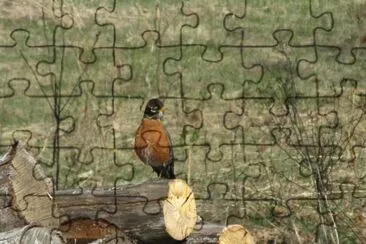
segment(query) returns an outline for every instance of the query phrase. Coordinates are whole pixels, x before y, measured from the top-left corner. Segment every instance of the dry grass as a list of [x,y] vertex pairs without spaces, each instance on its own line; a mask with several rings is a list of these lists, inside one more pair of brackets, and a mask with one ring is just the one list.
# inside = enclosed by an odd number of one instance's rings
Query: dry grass
[[[101,6],[110,11],[113,6],[109,1],[66,1],[62,7],[56,2],[38,0],[30,3],[19,1],[1,1],[0,6],[0,46],[2,50],[0,96],[2,145],[9,144],[12,136],[25,139],[51,176],[56,174],[55,158],[59,158],[60,186],[65,187],[124,184],[141,181],[154,176],[151,169],[139,162],[133,151],[133,136],[142,116],[144,104],[150,97],[165,96],[168,109],[164,122],[171,134],[175,148],[177,174],[192,185],[196,197],[205,199],[211,196],[205,203],[215,205],[218,211],[214,219],[225,222],[229,213],[239,217],[229,221],[246,224],[270,226],[285,233],[290,231],[296,240],[314,235],[319,218],[316,202],[308,199],[316,194],[314,179],[304,176],[308,169],[300,165],[302,156],[299,150],[290,146],[296,139],[293,135],[287,138],[283,130],[272,136],[271,130],[279,126],[293,129],[289,116],[278,116],[285,112],[283,90],[287,79],[295,82],[292,92],[297,96],[315,96],[318,90],[321,94],[340,94],[342,78],[363,79],[362,49],[354,53],[358,58],[356,65],[343,65],[336,61],[337,50],[318,49],[319,61],[314,67],[311,62],[303,61],[299,67],[301,74],[307,76],[315,72],[321,80],[317,91],[315,78],[302,79],[298,76],[296,67],[300,59],[317,60],[313,47],[293,47],[294,44],[310,44],[315,26],[330,26],[326,15],[317,20],[307,15],[307,1],[290,3],[284,0],[280,3],[266,4],[261,1],[249,4],[246,19],[228,18],[227,28],[238,26],[245,27],[244,40],[241,40],[241,32],[226,32],[223,27],[222,18],[233,9],[242,15],[245,7],[237,1],[185,3],[184,14],[197,13],[200,17],[200,24],[197,28],[183,27],[184,22],[193,26],[197,20],[194,15],[186,16],[181,14],[180,3],[145,1],[118,3],[115,12],[109,15]],[[366,128],[364,119],[357,125],[350,144],[345,140],[363,111],[362,98],[357,97],[358,106],[349,101],[355,100],[351,84],[347,83],[341,97],[320,98],[319,114],[316,100],[297,99],[308,143],[316,143],[317,127],[334,123],[334,118],[322,115],[334,110],[338,112],[341,126],[324,139],[329,143],[333,135],[334,141],[343,145],[347,152],[330,169],[329,176],[335,188],[342,183],[352,184],[360,195],[364,189],[364,142],[362,136]],[[344,16],[344,9],[350,18],[337,25],[334,32],[317,31],[317,40],[339,45],[346,57],[349,45],[363,46],[355,40],[365,34],[355,20],[362,17],[361,5],[353,1],[342,7],[324,5],[324,10],[331,9],[335,17]],[[340,237],[344,243],[362,239],[354,227],[357,216],[348,214],[362,206],[361,198],[351,197],[347,201],[344,197],[331,201],[332,208],[339,218]],[[150,33],[140,36],[146,30],[159,30],[162,45],[179,45],[181,30],[183,43],[207,45],[207,50],[197,46],[161,48],[155,44],[158,34]],[[245,46],[268,44],[261,48],[244,48],[242,64],[239,49],[229,48],[218,49],[220,44],[238,45],[242,42]],[[65,27],[56,29],[55,38],[58,48],[30,49],[27,45],[52,45],[54,30],[57,25]],[[1,46],[15,44],[10,35],[15,28],[23,28],[29,31],[29,41],[25,43],[28,34],[24,32],[13,32],[17,45],[13,50]],[[287,43],[292,32],[284,31],[276,33],[279,43],[271,36],[276,28],[294,29],[292,43]],[[113,26],[116,31],[116,50],[108,49],[113,43]],[[317,14],[320,1],[313,1],[313,11]],[[60,142],[61,151],[53,150],[55,141]],[[254,64],[263,64],[264,74],[260,80],[261,69]],[[170,58],[183,58],[181,62],[165,61]],[[61,130],[56,139],[56,120]],[[27,78],[31,85],[24,95]],[[258,99],[239,99],[242,95]],[[181,99],[181,81],[185,98]],[[63,95],[56,100],[51,97],[56,94]],[[220,62],[209,62],[221,59],[220,50],[224,56]],[[51,112],[56,108],[60,109],[58,115]],[[62,44],[69,44],[69,48],[63,49]],[[361,84],[357,89],[364,95]],[[83,54],[77,47],[85,48]],[[213,83],[224,84],[209,87]],[[50,98],[40,97],[46,93]],[[130,47],[144,47],[136,50]]]

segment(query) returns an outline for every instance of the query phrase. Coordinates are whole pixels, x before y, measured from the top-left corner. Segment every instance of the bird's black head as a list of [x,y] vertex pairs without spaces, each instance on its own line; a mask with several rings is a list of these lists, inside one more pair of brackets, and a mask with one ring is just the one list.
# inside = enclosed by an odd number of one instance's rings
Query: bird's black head
[[158,99],[152,99],[150,100],[149,100],[146,106],[144,113],[144,118],[157,119],[161,119],[164,106],[164,105],[162,101]]

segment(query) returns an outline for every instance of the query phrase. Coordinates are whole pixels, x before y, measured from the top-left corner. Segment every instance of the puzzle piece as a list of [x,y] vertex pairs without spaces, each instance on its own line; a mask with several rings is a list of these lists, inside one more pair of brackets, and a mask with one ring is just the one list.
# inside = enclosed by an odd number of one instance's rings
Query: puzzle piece
[[[348,182],[352,184],[355,184],[357,189],[361,190],[364,186],[366,177],[365,170],[365,166],[362,162],[365,157],[365,146],[363,143],[361,147],[361,145],[355,145],[351,148],[352,156],[350,163],[347,164],[339,165],[340,170],[339,171],[344,174],[338,174],[339,179],[343,180],[343,182]],[[363,195],[361,192],[361,196]],[[352,169],[353,167],[353,170],[349,170]],[[358,191],[357,194],[359,194]]]
[[113,133],[112,129],[114,130],[115,136],[116,148],[132,148],[134,144],[134,138],[136,130],[140,123],[143,116],[143,110],[144,108],[142,99],[133,99],[119,98],[117,97],[112,100],[112,105],[108,109],[108,113],[102,114],[98,117],[98,125],[103,128],[108,127],[109,133]]
[[2,108],[0,122],[2,126],[1,141],[5,142],[9,145],[15,138],[26,138],[26,140],[29,145],[41,147],[48,146],[52,144],[54,133],[53,124],[52,122],[54,118],[53,111],[53,105],[47,97],[41,98],[26,96],[25,94],[30,84],[25,80],[13,80],[9,82],[9,87],[12,91],[12,97],[0,99],[0,103]]
[[306,46],[293,44],[294,32],[291,30],[280,30],[273,32],[272,36],[276,41],[276,45],[259,48],[242,48],[243,67],[257,67],[260,71],[260,78],[254,80],[246,79],[243,89],[244,91],[244,97],[263,99],[262,102],[266,103],[266,99],[271,99],[274,103],[270,113],[281,116],[287,113],[287,109],[284,106],[287,98],[294,97],[315,97],[317,94],[317,85],[314,79],[304,81],[298,76],[297,69],[297,64],[300,60],[307,59],[311,59],[315,58],[315,48],[310,45]]
[[332,17],[331,12],[322,13],[316,16],[312,11],[312,1],[309,0],[300,2],[295,2],[283,4],[264,2],[245,0],[244,14],[229,13],[224,20],[227,20],[225,27],[229,30],[234,30],[238,28],[245,29],[245,35],[244,44],[250,46],[271,46],[276,44],[275,41],[271,37],[271,33],[281,29],[291,30],[294,34],[293,44],[298,45],[312,45],[314,42],[314,38],[312,34],[315,29],[323,29],[328,31],[331,29]]
[[[189,157],[185,163],[184,175],[182,175],[182,178],[187,178],[187,180],[192,187],[195,193],[195,196],[200,199],[205,199],[207,200],[212,199],[210,193],[207,189],[208,185],[214,182],[222,182],[225,186],[226,191],[222,194],[227,194],[229,186],[225,183],[224,179],[224,175],[232,175],[234,169],[234,165],[229,165],[232,163],[231,154],[224,154],[223,159],[217,162],[209,160],[206,155],[210,149],[206,146],[193,146],[187,149]],[[219,173],[216,169],[220,166],[223,170]],[[224,147],[229,149],[229,146]]]
[[[218,212],[214,214],[209,209],[220,208],[226,208],[224,209],[232,208],[232,202],[228,201],[231,196],[235,194],[236,173],[240,167],[235,161],[231,152],[235,151],[230,144],[226,146],[223,146],[223,150],[231,153],[224,154],[223,158],[219,161],[212,161],[208,159],[206,155],[208,152],[209,148],[205,146],[193,146],[188,149],[189,158],[187,159],[184,171],[186,173],[182,177],[186,178],[194,191],[197,205],[200,215],[204,219],[209,219],[216,222],[225,223],[225,219],[227,214],[226,212]],[[220,171],[216,170],[220,167]]]
[[[351,50],[353,57],[349,62],[343,63],[337,59],[341,54],[341,49],[337,47],[325,46],[316,46],[316,58],[313,60],[301,60],[298,65],[299,74],[300,78],[307,79],[315,77],[319,93],[319,96],[335,96],[340,93],[342,80],[354,80],[358,81],[363,79],[362,71],[365,66],[365,61],[361,57],[366,53],[365,49],[359,48],[355,48]],[[358,88],[364,89],[365,85],[360,82]]]
[[14,199],[11,195],[11,185],[9,184],[10,174],[10,167],[8,166],[1,166],[0,169],[0,232],[2,232],[10,230],[14,228],[23,226],[25,221],[20,219],[17,213],[14,209],[11,208],[11,201]]
[[29,95],[34,95],[45,96],[45,88],[44,84],[50,82],[37,74],[36,69],[38,62],[46,58],[51,58],[48,48],[43,47],[31,46],[29,42],[31,35],[29,31],[25,30],[15,30],[11,32],[10,36],[15,43],[11,46],[0,46],[2,63],[0,68],[3,75],[1,78],[0,88],[1,92],[1,96],[7,97],[12,95],[9,82],[12,81],[28,81],[28,86],[25,92]]
[[[285,200],[296,194],[300,194],[306,189],[305,185],[308,184],[309,179],[304,177],[299,170],[299,165],[295,156],[296,150],[290,149],[286,151],[276,146],[270,146],[263,150],[262,151],[261,145],[246,145],[242,148],[245,162],[253,172],[247,171],[243,171],[238,175],[237,179],[242,181],[241,195],[242,195],[244,202],[243,202],[245,209],[242,216],[251,216],[254,218],[258,217],[254,205],[257,204],[257,199],[260,199],[265,204],[261,206],[266,212],[270,208],[268,205],[278,204],[280,200]],[[291,182],[296,182],[296,184],[291,184]]]
[[182,9],[182,13],[186,16],[194,16],[196,19],[194,24],[186,24],[182,26],[182,42],[186,45],[198,45],[203,47],[200,53],[204,59],[218,60],[218,59],[222,58],[222,51],[220,50],[222,46],[236,46],[241,44],[241,30],[237,31],[228,30],[226,27],[226,21],[230,18],[227,18],[229,14],[233,14],[233,10],[236,15],[242,15],[245,10],[245,4],[234,1],[219,2],[205,1],[182,1],[183,4]]
[[327,144],[337,146],[338,148],[331,156],[328,160],[333,169],[328,173],[332,180],[331,185],[333,188],[337,188],[339,184],[347,184],[352,185],[352,191],[361,198],[365,195],[363,193],[364,183],[364,168],[362,163],[363,153],[363,149],[365,146],[365,141],[363,137],[358,135],[363,135],[365,128],[365,122],[364,117],[365,113],[364,108],[365,100],[362,94],[363,89],[358,89],[358,82],[353,80],[344,80],[341,84],[341,92],[337,98],[329,98],[325,100],[330,106],[334,106],[337,111],[339,120],[338,125],[333,128],[324,128],[321,132],[321,138],[327,138],[328,140],[324,140]]
[[269,104],[271,103],[271,99],[262,98],[264,99],[258,99],[247,99],[242,101],[241,111],[240,113],[228,112],[225,114],[224,123],[225,126],[230,129],[236,129],[240,128],[244,134],[243,135],[243,143],[247,145],[258,145],[258,150],[265,151],[271,146],[275,143],[271,134],[271,130],[276,126],[275,122],[277,118],[272,114],[270,112]]
[[366,47],[365,38],[366,31],[364,24],[366,21],[366,5],[361,1],[344,2],[340,1],[334,2],[330,4],[323,0],[313,0],[311,3],[311,11],[317,16],[325,12],[331,13],[333,18],[331,30],[324,31],[320,30],[316,31],[315,36],[316,45],[331,45],[340,49],[340,51],[336,58],[340,63],[353,63],[355,58],[351,48],[358,47]]
[[[209,96],[208,87],[212,84],[225,84],[224,98],[233,98],[242,97],[243,85],[247,80],[259,80],[261,70],[257,67],[243,66],[241,60],[241,53],[237,48],[229,47],[221,47],[219,50],[221,55],[219,59],[209,60],[205,59],[202,55],[205,48],[200,46],[194,47],[188,46],[182,48],[181,56],[177,59],[171,59],[167,60],[165,66],[168,74],[174,75],[178,73],[181,77],[182,97],[185,98],[201,99]],[[211,70],[211,72],[203,73],[202,70]],[[190,85],[193,81],[194,86]]]
[[[201,112],[197,108],[187,112],[184,107],[184,100],[170,99],[165,99],[164,103],[167,110],[164,115],[163,121],[167,126],[172,141],[174,153],[176,160],[181,161],[185,161],[187,157],[186,147],[187,145],[185,139],[186,127],[193,128],[199,128],[202,122]],[[179,164],[175,164],[175,170],[179,173]]]
[[[165,60],[179,55],[179,48],[175,47],[163,48],[157,45],[160,38],[160,34],[156,32],[147,31],[140,34],[145,43],[139,47],[127,48],[119,48],[114,51],[115,55],[115,62],[117,67],[124,68],[120,74],[127,78],[117,80],[113,88],[115,96],[134,97],[157,97],[168,96],[179,97],[180,93],[180,85],[179,80],[175,77],[166,75],[164,67]],[[136,91],[135,86],[142,88]]]
[[137,127],[138,127],[141,121],[144,107],[142,99],[131,99],[127,100],[124,98],[117,98],[112,99],[112,105],[108,109],[108,113],[98,115],[97,122],[103,132],[104,133],[114,137],[113,148],[113,158],[111,161],[115,162],[116,166],[131,167],[131,171],[128,170],[131,174],[126,175],[123,170],[119,171],[125,175],[124,179],[128,181],[134,180],[138,181],[142,180],[142,178],[150,168],[144,167],[147,166],[141,163],[135,154],[134,149],[134,139]]
[[15,44],[11,34],[16,30],[27,30],[31,34],[29,37],[29,43],[32,47],[36,45],[47,50],[47,46],[53,44],[53,34],[54,30],[57,26],[66,28],[70,28],[73,23],[71,16],[63,12],[62,2],[53,1],[45,2],[37,0],[30,4],[20,1],[2,1],[0,7],[1,10],[0,33],[2,37],[7,37],[0,40],[0,46],[11,46]]
[[291,105],[287,114],[281,118],[274,119],[276,128],[272,129],[271,134],[279,146],[283,146],[286,144],[292,147],[302,146],[307,147],[322,144],[322,146],[336,146],[329,141],[329,138],[324,139],[322,136],[322,131],[327,129],[336,127],[338,122],[338,113],[333,107],[316,99],[302,98],[296,98],[296,100],[290,101]]
[[[284,169],[275,169],[275,173],[282,174],[278,180],[285,176],[290,179],[295,172],[297,172],[300,165],[296,160],[301,160],[302,155],[301,151],[317,142],[318,129],[322,126],[333,125],[336,121],[335,113],[324,114],[320,114],[316,101],[309,102],[308,99],[302,99],[298,98],[296,101],[296,116],[298,124],[294,120],[294,111],[291,111],[285,116],[278,117],[271,113],[269,103],[267,99],[246,100],[243,105],[243,109],[240,114],[232,113],[228,113],[225,122],[229,128],[234,128],[239,127],[243,132],[243,149],[250,148],[245,154],[245,159],[250,160],[253,153],[255,159],[260,159],[266,162],[276,161],[277,157],[273,159],[273,155],[277,155],[288,154],[285,158],[290,161],[282,161],[277,165],[288,165],[284,168],[289,169],[291,175],[287,175]],[[300,175],[296,180],[298,182],[304,176]],[[293,157],[292,163],[287,157]],[[310,114],[306,113],[309,111],[313,112]],[[301,131],[301,135],[297,134]],[[272,168],[275,166],[267,166]],[[270,177],[269,175],[263,178]],[[248,187],[251,189],[255,187]],[[295,148],[300,147],[300,149]]]
[[[351,223],[355,217],[350,211],[356,206],[363,205],[355,199],[352,200],[344,195],[338,194],[334,194],[334,196],[328,196],[328,200],[321,199],[317,199],[314,195],[304,196],[300,199],[289,199],[286,204],[290,210],[293,221],[297,226],[305,225],[308,223],[303,223],[304,219],[298,218],[301,216],[313,216],[318,215],[319,221],[317,225],[309,225],[309,230],[312,234],[305,237],[304,241],[314,242],[325,241],[332,241],[338,238],[340,242],[347,243],[352,239],[351,235],[346,234],[353,230],[352,229]],[[337,234],[334,232],[333,223],[334,219],[338,224],[339,230]],[[354,234],[359,235],[359,230],[355,230]],[[325,210],[329,208],[331,212]],[[360,235],[359,238],[363,239]]]
[[[339,126],[332,128],[323,128],[321,137],[328,137],[328,142],[324,141],[328,144],[337,144],[342,150],[339,156],[341,160],[350,161],[354,161],[355,157],[354,153],[352,151],[355,146],[361,146],[365,145],[365,141],[363,137],[356,137],[352,135],[362,135],[365,131],[364,119],[365,113],[364,108],[365,100],[362,94],[362,87],[360,90],[358,87],[359,82],[352,80],[343,80],[340,85],[341,86],[341,90],[337,98],[332,98],[324,99],[324,103],[330,104],[330,106],[334,106],[337,111],[338,122]],[[342,167],[346,165],[338,165]]]
[[[185,143],[191,145],[195,145],[208,146],[209,150],[207,154],[207,158],[213,161],[218,161],[222,158],[223,154],[220,148],[223,145],[229,145],[234,143],[240,143],[242,139],[242,135],[236,130],[229,129],[224,126],[225,113],[229,111],[238,111],[240,108],[240,100],[227,100],[223,98],[224,88],[222,84],[212,84],[208,86],[208,91],[211,95],[204,100],[199,101],[193,100],[185,100],[184,105],[184,109],[187,113],[195,111],[192,108],[198,108],[202,114],[202,123],[200,128],[196,129],[188,126],[184,133],[185,135]],[[223,109],[219,112],[217,108]],[[216,112],[212,112],[214,108]]]
[[[77,159],[81,162],[88,163],[93,162],[93,150],[103,148],[113,148],[113,139],[110,135],[102,131],[97,122],[97,119],[100,114],[106,113],[107,107],[112,105],[110,99],[93,96],[92,90],[93,92],[94,83],[90,82],[84,82],[80,84],[81,93],[78,96],[64,99],[69,99],[61,109],[61,115],[60,126],[62,134],[59,142],[61,147],[75,148],[80,150],[80,154]],[[79,115],[74,117],[75,114]]]
[[[37,66],[37,71],[47,82],[43,85],[48,88],[48,89],[46,94],[50,96],[69,97],[76,96],[81,92],[79,84],[84,81],[93,82],[93,88],[92,93],[97,96],[112,96],[114,85],[117,79],[128,79],[122,76],[121,75],[121,67],[115,67],[113,56],[114,50],[107,48],[95,48],[87,61],[82,61],[85,51],[77,47],[67,47],[63,46],[58,48],[53,48],[53,57],[47,60],[41,60]],[[108,76],[100,72],[101,69],[108,73]],[[59,101],[67,101],[71,98],[66,98]],[[64,67],[68,67],[67,72]]]
[[[113,27],[109,25],[101,25],[97,23],[96,14],[97,10],[104,8],[108,1],[89,2],[86,6],[79,3],[71,2],[65,1],[67,2],[62,2],[62,10],[72,19],[72,26],[59,26],[55,31],[54,35],[55,45],[59,47],[65,47],[65,46],[77,48],[80,50],[80,57],[79,61],[83,63],[89,63],[97,58],[100,60],[101,56],[94,52],[96,48],[105,48],[114,46],[113,36],[109,35],[113,32]],[[109,54],[108,58],[112,58],[112,54]]]
[[[190,18],[181,13],[181,2],[160,1],[156,3],[145,1],[137,1],[125,3],[123,7],[119,1],[112,0],[107,8],[105,7],[98,8],[96,12],[96,21],[98,25],[105,26],[111,25],[115,31],[111,32],[114,43],[113,45],[119,47],[132,47],[130,46],[136,47],[144,45],[143,37],[143,33],[148,30],[155,30],[161,34],[160,44],[164,46],[179,45],[180,41],[180,34],[182,23],[186,23]],[[128,28],[134,25],[133,29]]]
[[[220,223],[225,224],[229,215],[241,215],[245,209],[242,198],[246,193],[242,184],[245,179],[253,177],[257,180],[261,173],[260,167],[256,162],[248,161],[243,161],[245,156],[242,145],[222,145],[222,149],[225,153],[220,161],[212,161],[207,158],[209,148],[205,146],[193,146],[189,148],[188,157],[184,171],[187,172],[182,177],[187,178],[195,193],[196,201],[200,216],[204,219],[208,219]],[[225,211],[218,211],[213,214],[212,209],[219,209],[225,209]]]
[[[58,185],[63,186],[59,189],[69,189],[74,188],[80,191],[96,187],[110,187],[114,186],[117,178],[122,179],[128,182],[135,180],[136,169],[134,164],[132,164],[131,159],[129,161],[125,160],[128,155],[124,149],[122,153],[112,148],[97,148],[91,149],[91,162],[86,162],[81,160],[82,152],[79,148],[60,147],[58,151],[60,159],[58,169],[54,159],[52,157],[54,151],[52,148],[42,151],[37,157],[38,161],[42,166],[49,176],[53,176]],[[129,150],[129,156],[132,157],[132,150]],[[55,176],[58,171],[58,177]],[[86,152],[87,156],[88,157],[88,152]]]

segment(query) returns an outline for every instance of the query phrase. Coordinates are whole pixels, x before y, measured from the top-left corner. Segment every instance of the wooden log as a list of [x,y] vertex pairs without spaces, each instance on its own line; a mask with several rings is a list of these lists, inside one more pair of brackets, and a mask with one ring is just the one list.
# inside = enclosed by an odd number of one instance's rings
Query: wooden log
[[[68,231],[73,231],[78,225],[78,228],[89,229],[90,225],[83,223],[83,218],[87,218],[99,224],[100,228],[104,228],[104,235],[111,234],[114,230],[119,235],[118,230],[122,230],[133,238],[146,243],[178,243],[170,237],[165,230],[164,218],[161,203],[167,197],[168,187],[168,180],[161,179],[159,180],[154,179],[137,185],[129,185],[112,188],[97,188],[93,190],[80,190],[72,189],[57,191],[54,200],[60,214],[63,215],[64,220],[68,219],[68,222],[62,221],[61,228],[68,237]],[[186,239],[186,243],[194,244],[199,243],[217,243],[219,234],[226,225],[205,222],[203,223],[197,223],[191,235]],[[75,236],[78,234],[73,233],[69,236]],[[77,238],[85,238],[82,235]],[[78,233],[85,233],[83,230]],[[204,208],[203,203],[200,208]]]
[[25,221],[21,218],[16,210],[12,208],[12,202],[13,198],[11,194],[12,190],[10,180],[10,172],[11,172],[9,163],[14,155],[14,151],[10,150],[9,152],[0,159],[0,165],[4,165],[0,169],[0,232],[3,232],[11,230],[14,228],[21,227],[25,225]]
[[17,211],[21,217],[31,224],[35,224],[47,227],[59,227],[57,208],[54,208],[51,195],[53,190],[52,180],[46,176],[42,168],[25,148],[25,145],[21,142],[16,141],[0,162],[1,170],[4,166],[9,167],[9,173],[10,177],[9,181],[10,189],[10,193],[12,198],[11,203],[11,207]]
[[10,207],[5,207],[7,208],[1,208],[0,211],[0,232],[3,232],[11,230],[18,227],[22,227],[26,224],[24,220],[20,218],[17,212]]
[[14,229],[10,231],[6,232],[0,233],[0,243],[32,243],[53,244],[62,244],[67,243],[60,232],[56,230],[51,228],[39,227],[31,225],[28,225],[23,227]]
[[75,225],[83,225],[81,220],[86,218],[94,221],[101,226],[105,226],[105,231],[109,233],[115,230],[121,230],[132,235],[141,240],[161,239],[166,241],[171,239],[165,230],[164,221],[161,202],[166,198],[168,190],[168,181],[163,179],[161,180],[152,180],[136,185],[128,185],[123,187],[111,188],[100,188],[92,190],[63,190],[56,192],[54,200],[61,218],[61,229],[66,233],[70,231]]
[[134,240],[128,237],[122,237],[109,236],[99,239],[93,241],[88,243],[89,244],[136,244],[139,242],[136,240]]
[[[4,194],[0,194],[0,202],[18,213],[28,223],[37,223],[46,227],[55,227],[61,230],[68,239],[98,239],[108,236],[122,237],[126,234],[134,239],[140,240],[146,243],[177,243],[166,232],[161,202],[167,198],[169,180],[159,179],[150,180],[140,184],[120,186],[112,188],[78,189],[71,189],[58,191],[52,194],[52,183],[46,177],[31,155],[21,146],[15,144],[4,159],[0,161],[0,165],[9,166],[12,177],[6,179],[5,185],[10,186],[11,190],[6,190]],[[217,243],[217,235],[225,226],[205,222],[201,228],[197,227],[187,239],[187,243]],[[210,207],[210,200],[196,200],[198,216],[217,216],[217,207]],[[0,171],[4,172],[1,166]],[[255,229],[252,234],[255,235]]]

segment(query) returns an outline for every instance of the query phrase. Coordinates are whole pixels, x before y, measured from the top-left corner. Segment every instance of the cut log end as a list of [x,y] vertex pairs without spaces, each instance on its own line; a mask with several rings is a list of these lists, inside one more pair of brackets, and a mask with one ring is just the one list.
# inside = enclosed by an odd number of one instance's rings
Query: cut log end
[[46,227],[58,227],[59,223],[57,206],[54,206],[52,197],[50,197],[53,190],[52,180],[47,177],[42,168],[36,161],[32,155],[27,151],[24,143],[20,141],[16,141],[9,150],[0,162],[1,165],[11,165],[9,173],[12,177],[9,177],[10,191],[12,196],[11,207],[17,211],[22,218],[29,224],[34,224]]
[[194,194],[191,189],[186,183],[186,182],[180,179],[170,180],[169,185],[168,196],[164,203],[163,207],[164,219],[166,230],[171,237],[177,240],[182,240],[191,234],[196,223],[197,219],[196,206],[194,196]]
[[241,225],[235,225],[230,225],[224,228],[220,235],[218,244],[230,244],[234,243],[243,244],[255,244],[254,238],[253,237],[251,233]]
[[14,141],[14,142],[11,146],[7,153],[0,159],[0,166],[8,165],[13,159],[15,155],[19,142],[20,141]]

